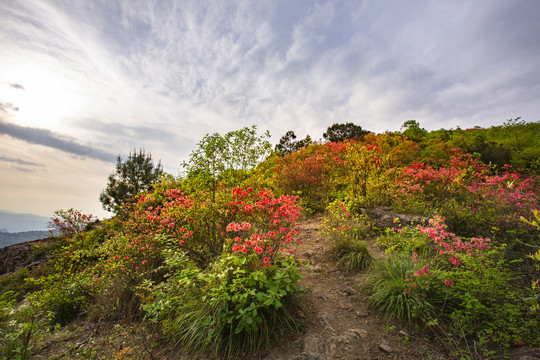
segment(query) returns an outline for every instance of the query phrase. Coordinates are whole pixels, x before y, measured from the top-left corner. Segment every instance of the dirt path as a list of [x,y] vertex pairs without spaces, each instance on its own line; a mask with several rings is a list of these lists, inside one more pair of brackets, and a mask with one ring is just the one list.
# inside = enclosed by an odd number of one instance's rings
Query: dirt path
[[[410,339],[407,333],[399,331],[399,327],[391,327],[371,309],[367,305],[367,297],[358,291],[358,286],[365,274],[347,276],[340,272],[326,254],[327,246],[326,241],[318,233],[321,223],[316,217],[301,221],[303,243],[296,251],[297,258],[309,260],[312,269],[303,268],[301,271],[303,278],[302,284],[312,290],[307,300],[306,311],[307,326],[303,334],[284,345],[283,349],[275,348],[260,357],[265,360],[292,359],[302,360],[321,359],[419,359],[427,358],[425,346],[421,346]],[[381,251],[371,242],[368,246],[372,255],[377,258],[385,255]]]

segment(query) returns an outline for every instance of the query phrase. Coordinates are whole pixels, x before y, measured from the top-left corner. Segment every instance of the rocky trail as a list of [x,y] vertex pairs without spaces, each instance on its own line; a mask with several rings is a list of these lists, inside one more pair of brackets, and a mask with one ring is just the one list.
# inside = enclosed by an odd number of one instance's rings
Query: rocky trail
[[[310,266],[301,268],[302,285],[311,289],[306,302],[306,326],[303,333],[280,348],[272,349],[260,358],[266,360],[291,359],[301,360],[332,359],[352,360],[357,359],[416,359],[439,358],[433,350],[429,350],[425,342],[413,339],[407,332],[401,330],[396,326],[388,323],[372,309],[368,307],[367,296],[359,291],[359,284],[367,274],[346,275],[339,271],[327,255],[327,241],[319,235],[320,218],[309,218],[300,222],[302,229],[301,238],[303,242],[296,251],[296,258],[308,260]],[[375,258],[384,256],[384,252],[376,247],[374,243],[368,243],[369,251]]]

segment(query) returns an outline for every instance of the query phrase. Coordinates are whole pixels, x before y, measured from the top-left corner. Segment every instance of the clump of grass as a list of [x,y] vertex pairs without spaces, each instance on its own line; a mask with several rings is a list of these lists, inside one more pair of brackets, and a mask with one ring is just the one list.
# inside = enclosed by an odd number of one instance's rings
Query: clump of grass
[[388,318],[410,323],[422,312],[432,311],[433,307],[420,296],[416,296],[409,287],[408,279],[410,279],[418,266],[417,263],[413,262],[409,254],[398,254],[385,259],[381,259],[374,262],[371,269],[371,273],[364,285],[364,289],[369,295],[369,303]]
[[342,242],[335,244],[331,251],[337,261],[336,266],[342,271],[346,273],[350,273],[364,270],[372,263],[373,259],[369,252],[365,242],[358,240],[351,240],[353,241]]
[[328,239],[330,246],[329,252],[331,256],[336,262],[337,267],[344,272],[349,273],[363,270],[367,268],[373,260],[363,239],[370,235],[372,228],[372,223],[366,215],[350,213],[345,202],[335,201],[328,205],[320,234]]

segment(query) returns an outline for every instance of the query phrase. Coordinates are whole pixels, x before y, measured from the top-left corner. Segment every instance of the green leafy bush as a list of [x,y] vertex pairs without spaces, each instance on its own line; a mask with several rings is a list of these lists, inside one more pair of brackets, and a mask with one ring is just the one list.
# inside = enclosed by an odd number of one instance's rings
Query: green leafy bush
[[278,259],[274,265],[260,268],[256,255],[239,256],[225,253],[210,267],[204,270],[198,269],[185,253],[172,253],[167,255],[166,263],[170,270],[177,270],[167,281],[156,285],[146,284],[147,291],[151,291],[151,295],[143,307],[147,314],[146,318],[161,327],[162,331],[185,349],[193,353],[204,353],[223,358],[237,358],[251,355],[261,348],[281,339],[287,334],[296,333],[300,328],[297,313],[299,306],[298,300],[303,291],[296,283],[300,278],[296,264],[292,258]]
[[52,322],[64,325],[72,320],[82,312],[86,305],[92,302],[93,294],[90,286],[91,278],[85,274],[72,272],[70,277],[61,277],[53,275],[28,280],[34,286],[40,287],[40,290],[30,293],[26,299],[37,312],[50,312]]
[[26,286],[24,286],[25,280],[29,277],[30,273],[29,268],[20,268],[15,271],[11,274],[0,277],[0,295],[8,292],[12,292],[17,293],[17,296],[20,297],[30,289]]
[[237,186],[245,179],[248,172],[264,159],[271,153],[271,145],[268,139],[270,135],[268,131],[258,137],[256,124],[252,126],[229,132],[222,136],[218,133],[208,134],[197,144],[197,149],[190,154],[190,159],[182,164],[186,172],[185,185],[194,192],[201,190],[211,190],[213,200],[220,183],[227,183],[231,186]]
[[415,253],[424,252],[429,242],[429,237],[424,234],[418,233],[414,227],[399,227],[399,223],[398,219],[394,219],[395,227],[385,229],[383,233],[377,237],[377,244],[385,248],[386,253],[396,253],[400,252]]
[[[519,344],[538,344],[540,337],[540,313],[534,305],[536,298],[534,285],[532,290],[518,284],[526,284],[525,278],[513,271],[521,260],[506,261],[504,246],[492,246],[490,239],[475,238],[464,239],[448,231],[443,219],[435,216],[426,226],[418,225],[416,229],[408,228],[401,232],[389,232],[384,236],[388,244],[393,244],[394,248],[415,249],[421,250],[411,255],[406,253],[393,253],[389,258],[376,262],[364,287],[370,297],[370,303],[389,318],[422,324],[433,330],[451,350],[463,355],[471,351],[469,344],[477,343],[477,350],[485,351],[494,346],[504,348]],[[430,240],[419,248],[415,239]],[[392,233],[396,239],[391,241]]]
[[468,254],[455,254],[455,258],[459,261],[458,265],[441,269],[436,276],[450,283],[448,297],[448,306],[444,309],[443,316],[449,319],[447,331],[453,334],[462,342],[473,340],[485,345],[503,347],[509,347],[519,343],[538,344],[540,337],[540,313],[529,306],[527,300],[528,290],[513,285],[521,281],[521,277],[509,270],[517,264],[510,263],[503,259],[504,249],[493,248],[487,251],[481,256],[472,256]]
[[37,311],[31,306],[27,304],[21,306],[15,307],[15,302],[16,294],[12,292],[5,292],[0,297],[0,359],[5,360],[9,359],[22,360],[29,359],[38,343],[43,340],[47,334],[57,328],[52,326],[52,317],[50,313]]

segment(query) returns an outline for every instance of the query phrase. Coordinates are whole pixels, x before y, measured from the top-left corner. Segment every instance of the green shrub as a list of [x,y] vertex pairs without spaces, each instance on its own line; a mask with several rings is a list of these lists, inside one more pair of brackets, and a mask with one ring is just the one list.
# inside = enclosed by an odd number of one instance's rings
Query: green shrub
[[[408,227],[403,228],[387,228],[377,239],[377,244],[384,247],[386,253],[408,252],[413,253],[421,253],[425,251],[429,242],[430,242],[429,237],[423,234],[419,234],[414,228]],[[399,224],[395,219],[395,222],[398,226]]]
[[[464,356],[477,351],[486,355],[492,347],[507,348],[517,344],[537,345],[540,338],[540,312],[536,305],[538,297],[534,282],[532,289],[522,285],[527,283],[526,279],[515,271],[521,269],[520,260],[511,261],[505,260],[506,250],[504,246],[493,246],[489,239],[473,238],[469,239],[461,238],[448,231],[441,217],[435,217],[425,226],[386,233],[383,238],[389,249],[419,250],[412,255],[394,252],[388,259],[377,261],[372,268],[372,272],[365,284],[365,289],[369,294],[370,303],[389,318],[421,324],[433,330],[450,352]],[[417,239],[422,239],[422,246],[417,246]]]
[[427,276],[430,270],[428,266],[417,261],[417,257],[405,253],[391,256],[385,259],[376,260],[373,264],[370,275],[364,285],[364,289],[369,295],[369,303],[381,312],[388,318],[410,323],[424,313],[431,314],[435,312],[435,304],[441,302],[442,295],[433,291]]
[[76,317],[83,311],[87,304],[91,303],[94,295],[90,285],[91,277],[84,273],[76,273],[72,272],[72,277],[58,277],[55,275],[28,280],[32,285],[41,288],[40,290],[30,293],[26,299],[31,306],[37,311],[50,313],[53,323],[64,325],[68,323]]
[[0,295],[0,359],[12,359],[21,360],[28,359],[32,354],[37,344],[51,331],[57,327],[51,327],[52,319],[51,313],[46,312],[36,311],[33,307],[27,304],[15,308],[15,302],[16,294],[10,291]]
[[510,270],[518,264],[508,262],[503,259],[504,249],[495,248],[486,252],[481,256],[470,256],[466,254],[454,254],[459,261],[459,266],[439,270],[437,277],[453,282],[449,289],[448,305],[442,315],[449,320],[447,331],[453,334],[462,342],[474,340],[487,346],[496,346],[500,348],[505,348],[520,343],[539,345],[540,339],[540,312],[532,306],[527,297],[527,289],[516,286],[521,281],[520,276]]
[[273,266],[259,268],[256,255],[240,256],[224,254],[211,266],[205,270],[201,270],[183,253],[170,253],[167,260],[167,267],[176,268],[176,272],[165,282],[154,286],[147,283],[147,290],[153,291],[143,307],[147,314],[146,319],[160,326],[163,332],[186,350],[193,353],[204,353],[223,358],[237,358],[252,355],[261,348],[277,342],[286,335],[297,332],[300,327],[296,314],[299,307],[297,300],[302,291],[296,283],[300,278],[293,258],[278,259]]
[[15,271],[11,274],[4,276],[0,277],[0,295],[11,291],[17,293],[18,297],[20,297],[29,289],[24,285],[26,278],[29,278],[30,273],[28,268],[20,268]]

